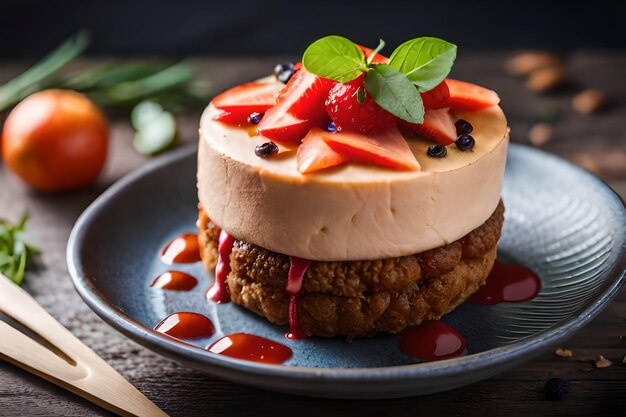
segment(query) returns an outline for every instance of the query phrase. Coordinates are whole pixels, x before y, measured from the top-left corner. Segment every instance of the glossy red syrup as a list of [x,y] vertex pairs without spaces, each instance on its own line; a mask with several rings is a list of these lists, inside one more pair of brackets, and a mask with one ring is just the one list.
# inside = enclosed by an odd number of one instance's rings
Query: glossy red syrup
[[193,263],[201,260],[197,235],[192,233],[182,233],[166,245],[163,249],[161,255],[161,260],[166,264],[170,265],[173,263]]
[[541,282],[539,278],[532,270],[520,266],[496,262],[485,283],[482,287],[467,300],[473,304],[492,305],[504,302],[521,302],[529,300],[535,297],[539,292],[541,288]]
[[281,344],[259,336],[243,333],[236,333],[224,337],[212,344],[208,349],[210,352],[227,356],[234,358],[257,362],[273,364],[279,364],[288,360],[292,355],[291,349]]
[[214,334],[214,326],[210,319],[203,315],[191,312],[178,312],[169,316],[160,322],[154,329],[169,336],[183,340],[191,340],[209,337]]
[[300,326],[297,306],[298,296],[302,286],[303,277],[310,266],[312,262],[311,260],[290,256],[290,265],[286,289],[287,292],[290,296],[289,308],[288,312],[289,316],[289,323],[290,329],[285,335],[286,339],[295,340],[303,339],[306,337]]
[[158,276],[151,285],[151,287],[161,289],[175,291],[188,291],[194,288],[198,282],[196,278],[189,274],[179,271],[168,271]]
[[417,326],[405,329],[400,335],[400,347],[403,352],[411,356],[431,361],[448,358],[460,355],[465,350],[466,342],[462,335],[449,326],[438,320],[429,320],[423,322]]
[[230,261],[230,256],[235,239],[223,230],[220,233],[218,243],[218,259],[215,274],[215,279],[214,283],[207,293],[206,298],[217,303],[226,303],[230,301],[230,296],[227,287],[226,279],[231,270]]

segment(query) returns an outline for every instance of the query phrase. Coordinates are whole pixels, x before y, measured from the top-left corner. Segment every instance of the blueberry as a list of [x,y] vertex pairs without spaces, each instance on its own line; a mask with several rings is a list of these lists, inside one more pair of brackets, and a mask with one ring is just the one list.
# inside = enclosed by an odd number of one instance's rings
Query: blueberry
[[445,157],[447,154],[447,150],[445,146],[438,144],[434,145],[430,145],[428,148],[427,153],[430,157],[439,158]]
[[255,147],[255,155],[262,158],[266,158],[274,154],[278,153],[279,149],[277,145],[274,142],[270,141],[265,143],[264,143]]
[[546,399],[553,400],[558,400],[562,399],[563,395],[569,393],[569,386],[568,382],[564,379],[560,378],[550,378],[544,386],[544,394]]
[[468,151],[472,150],[475,144],[475,142],[474,138],[470,135],[464,134],[460,134],[455,141],[456,147],[462,151]]
[[293,63],[280,63],[275,66],[274,70],[274,74],[279,81],[286,84],[294,74],[294,67]]
[[337,129],[334,123],[334,122],[331,121],[327,126],[327,130],[330,132],[334,132],[333,133],[337,131]]
[[459,120],[455,122],[456,131],[458,135],[467,134],[468,134],[472,133],[473,129],[473,127],[470,123],[463,119],[459,119]]
[[247,119],[249,123],[256,125],[257,124],[260,122],[263,116],[263,113],[258,112],[254,112],[250,114]]

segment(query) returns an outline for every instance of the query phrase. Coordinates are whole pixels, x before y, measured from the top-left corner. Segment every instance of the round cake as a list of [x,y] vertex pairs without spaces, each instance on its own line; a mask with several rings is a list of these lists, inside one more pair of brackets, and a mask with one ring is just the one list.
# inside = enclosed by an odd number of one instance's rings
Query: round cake
[[[279,325],[289,324],[306,336],[370,336],[380,332],[396,332],[427,319],[438,319],[462,303],[484,283],[494,263],[505,211],[500,198],[508,140],[508,128],[504,114],[498,105],[468,105],[450,88],[449,107],[425,110],[424,121],[417,129],[407,129],[408,123],[401,121],[384,132],[365,133],[341,129],[329,108],[330,119],[310,118],[303,137],[281,141],[263,122],[275,120],[280,107],[295,106],[289,101],[311,74],[297,68],[286,87],[276,76],[260,79],[248,93],[246,85],[235,88],[246,91],[240,102],[224,104],[224,96],[219,96],[207,107],[201,119],[198,157],[199,235],[203,262],[209,272],[217,268],[216,285],[221,285],[222,301],[229,299]],[[312,134],[333,146],[331,152],[341,152],[341,164],[303,173],[301,153]],[[457,121],[455,138],[442,149],[446,137],[427,129],[429,121],[442,132]],[[238,106],[251,115],[235,123],[230,120]],[[255,94],[275,96],[259,108]],[[412,162],[390,166],[396,154]],[[299,126],[301,115],[294,111],[286,116],[297,119],[288,126]],[[462,135],[471,137],[471,149],[460,142]],[[298,279],[293,277],[300,262],[305,262]],[[471,136],[460,131],[470,126]],[[452,87],[455,80],[442,81]],[[326,97],[323,106],[333,102]]]

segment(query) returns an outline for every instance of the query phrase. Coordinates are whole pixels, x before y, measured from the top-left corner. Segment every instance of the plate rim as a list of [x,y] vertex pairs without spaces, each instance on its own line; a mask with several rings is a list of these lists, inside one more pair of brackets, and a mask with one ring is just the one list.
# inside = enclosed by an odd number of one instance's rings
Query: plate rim
[[[369,368],[322,368],[264,364],[220,356],[161,334],[143,325],[125,313],[105,297],[85,275],[80,262],[80,251],[89,224],[107,205],[111,199],[130,185],[153,172],[182,159],[191,157],[197,150],[197,145],[192,144],[180,148],[158,158],[122,177],[99,196],[82,212],[72,229],[67,245],[66,258],[69,271],[76,290],[85,303],[103,320],[126,336],[154,351],[199,369],[223,375],[229,371],[242,371],[246,374],[314,380],[332,380],[336,382],[361,380],[365,377],[372,383],[388,382],[425,377],[445,377],[467,372],[485,370],[505,362],[516,363],[526,356],[530,357],[559,342],[590,322],[618,294],[626,279],[626,241],[623,242],[616,262],[605,272],[606,280],[596,291],[598,295],[589,299],[567,319],[524,339],[492,349],[455,358],[423,363]],[[558,156],[522,144],[510,144],[508,152],[530,152],[565,163],[582,174],[593,178],[599,185],[608,189],[626,211],[626,205],[619,195],[600,178]],[[204,367],[196,366],[199,361]]]

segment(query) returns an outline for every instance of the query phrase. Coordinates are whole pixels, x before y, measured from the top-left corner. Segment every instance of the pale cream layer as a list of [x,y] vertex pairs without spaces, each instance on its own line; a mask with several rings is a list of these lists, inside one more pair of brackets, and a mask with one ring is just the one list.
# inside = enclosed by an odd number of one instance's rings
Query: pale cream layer
[[205,111],[201,120],[198,162],[198,188],[200,204],[214,222],[235,237],[279,253],[316,260],[368,260],[410,255],[447,244],[460,238],[479,226],[494,212],[500,198],[508,140],[508,131],[506,119],[500,107],[457,115],[473,124],[476,145],[473,151],[462,152],[453,145],[448,147],[448,155],[440,159],[428,157],[426,151],[431,142],[420,138],[407,138],[408,142],[422,168],[419,172],[398,171],[353,163],[314,174],[300,174],[297,169],[295,150],[284,152],[273,158],[263,159],[255,156],[254,148],[268,140],[259,136],[250,136],[247,130],[228,126],[213,120],[217,111],[211,104]]

